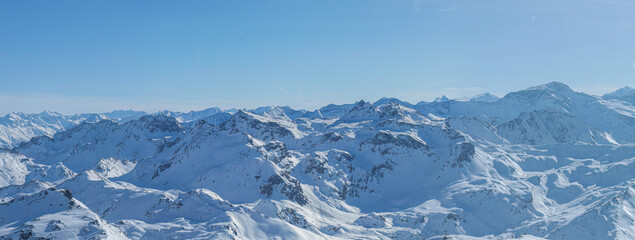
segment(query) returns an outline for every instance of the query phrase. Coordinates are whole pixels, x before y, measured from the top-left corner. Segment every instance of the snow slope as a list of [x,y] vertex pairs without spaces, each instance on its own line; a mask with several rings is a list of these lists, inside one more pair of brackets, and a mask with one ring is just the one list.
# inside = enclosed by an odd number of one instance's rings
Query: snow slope
[[0,148],[11,148],[16,146],[20,143],[30,140],[30,138],[38,136],[52,136],[57,132],[65,130],[83,122],[97,122],[106,119],[111,119],[118,122],[125,122],[147,114],[143,112],[118,110],[113,112],[98,114],[85,114],[63,115],[58,113],[46,111],[38,114],[12,113],[0,118]]
[[467,97],[456,99],[458,101],[466,101],[485,102],[494,102],[500,99],[500,98],[496,96],[489,93],[490,92],[484,92],[486,93],[478,94],[476,95],[471,97]]
[[635,105],[635,89],[634,89],[629,86],[625,86],[625,87],[619,89],[611,93],[608,93],[602,96],[603,99],[612,100],[617,100],[629,103],[632,105]]
[[39,136],[10,150],[0,151],[0,238],[127,239],[546,239],[633,239],[635,235],[635,147],[633,135],[635,111],[625,102],[604,99],[573,91],[561,82],[544,85],[511,93],[496,101],[439,101],[414,105],[396,99],[384,98],[372,104],[365,101],[341,105],[329,105],[312,112],[272,106],[249,110],[223,111],[215,108],[187,113],[161,112],[122,122],[107,119],[78,123],[50,136]]

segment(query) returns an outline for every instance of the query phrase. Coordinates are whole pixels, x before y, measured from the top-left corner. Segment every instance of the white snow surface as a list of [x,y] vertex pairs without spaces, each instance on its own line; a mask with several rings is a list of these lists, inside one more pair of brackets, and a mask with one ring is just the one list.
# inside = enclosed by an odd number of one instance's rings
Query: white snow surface
[[0,120],[0,138],[6,149],[0,149],[0,239],[503,239],[635,239],[635,110],[629,102],[575,92],[562,83],[554,82],[509,94],[500,99],[464,101],[444,100],[414,105],[392,98],[383,98],[372,104],[365,101],[341,105],[329,105],[314,111],[296,110],[289,107],[268,106],[249,110],[222,110],[214,108],[186,113],[165,111],[153,114],[125,111],[67,116],[49,112],[38,114],[10,114]]

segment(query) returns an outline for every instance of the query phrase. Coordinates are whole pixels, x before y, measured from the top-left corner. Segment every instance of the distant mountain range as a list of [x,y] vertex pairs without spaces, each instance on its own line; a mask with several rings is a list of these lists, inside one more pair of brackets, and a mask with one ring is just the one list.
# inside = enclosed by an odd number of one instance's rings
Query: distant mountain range
[[49,112],[34,114],[12,113],[0,119],[0,191],[0,239],[29,239],[44,238],[69,239],[481,239],[635,239],[635,122],[634,89],[627,87],[601,97],[573,91],[563,83],[553,82],[508,94],[501,98],[485,93],[473,97],[451,100],[444,96],[432,102],[408,103],[395,98],[383,98],[374,103],[363,101],[339,105],[331,104],[312,111],[273,106],[244,110],[211,108],[187,113],[164,111],[150,114],[136,111],[114,111],[109,113],[65,115]]

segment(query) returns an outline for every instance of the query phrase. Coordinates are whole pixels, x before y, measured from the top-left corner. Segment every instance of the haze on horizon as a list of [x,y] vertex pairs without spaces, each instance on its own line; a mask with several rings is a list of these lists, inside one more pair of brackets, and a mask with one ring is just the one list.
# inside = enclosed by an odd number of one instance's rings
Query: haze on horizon
[[190,111],[215,106],[226,108],[249,108],[267,105],[287,105],[297,108],[313,109],[331,103],[350,103],[361,99],[374,101],[382,97],[395,97],[409,102],[430,101],[441,95],[456,98],[489,92],[500,97],[509,92],[553,81],[564,82],[577,91],[599,95],[633,84],[635,75],[635,3],[627,1],[481,1],[324,1],[314,2],[274,1],[224,2],[220,1],[86,2],[66,1],[46,2],[0,1],[0,116],[10,112],[37,112],[48,110],[64,113],[103,112],[119,109]]

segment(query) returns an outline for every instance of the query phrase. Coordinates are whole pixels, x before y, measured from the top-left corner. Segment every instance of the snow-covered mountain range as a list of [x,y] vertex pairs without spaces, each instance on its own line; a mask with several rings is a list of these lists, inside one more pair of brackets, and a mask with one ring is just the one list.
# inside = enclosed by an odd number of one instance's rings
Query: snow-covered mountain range
[[0,119],[0,202],[0,239],[85,239],[498,239],[635,239],[635,109],[628,88],[600,97],[574,91],[564,84],[553,82],[497,97],[487,94],[452,101],[443,96],[434,101],[412,104],[393,98],[383,98],[374,103],[364,101],[340,105],[333,104],[311,111],[269,106],[250,110],[223,110],[215,108],[185,113],[165,111],[152,114],[133,111],[118,111],[101,114],[81,114],[69,116],[48,112],[37,114],[12,113]]

